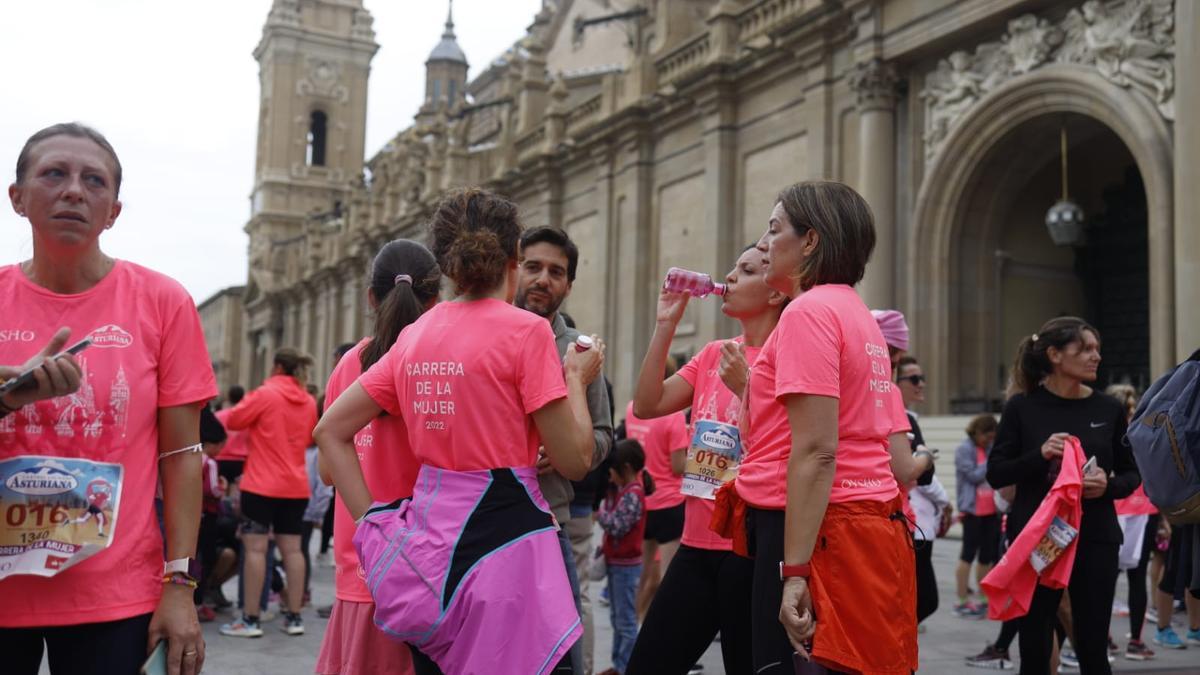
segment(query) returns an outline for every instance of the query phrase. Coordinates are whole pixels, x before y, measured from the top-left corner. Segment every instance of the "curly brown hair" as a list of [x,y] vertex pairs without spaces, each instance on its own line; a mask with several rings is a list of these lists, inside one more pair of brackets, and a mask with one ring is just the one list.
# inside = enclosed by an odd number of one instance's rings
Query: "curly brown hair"
[[479,295],[489,292],[502,283],[507,266],[518,258],[518,243],[523,229],[519,221],[518,207],[510,201],[482,188],[472,187],[451,191],[445,195],[436,209],[431,226],[432,250],[443,273],[454,281],[456,294]]

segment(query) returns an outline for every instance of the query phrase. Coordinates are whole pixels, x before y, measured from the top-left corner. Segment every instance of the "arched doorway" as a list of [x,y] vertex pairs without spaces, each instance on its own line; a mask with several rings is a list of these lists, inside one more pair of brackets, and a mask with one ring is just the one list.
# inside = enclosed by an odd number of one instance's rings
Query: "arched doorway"
[[[1046,318],[1073,313],[1093,321],[1105,336],[1105,361],[1100,383],[1127,380],[1144,386],[1150,372],[1159,372],[1173,356],[1171,225],[1170,135],[1150,102],[1110,84],[1084,68],[1057,65],[1016,79],[996,89],[957,125],[926,175],[914,214],[914,239],[910,243],[910,322],[914,327],[916,348],[928,367],[932,402],[939,412],[968,412],[995,407],[1002,395],[1007,369],[1020,336],[1033,332]],[[1070,139],[1071,195],[1096,227],[1083,247],[1059,247],[1052,243],[1044,225],[1045,210],[1061,195],[1059,133],[1065,126]]]

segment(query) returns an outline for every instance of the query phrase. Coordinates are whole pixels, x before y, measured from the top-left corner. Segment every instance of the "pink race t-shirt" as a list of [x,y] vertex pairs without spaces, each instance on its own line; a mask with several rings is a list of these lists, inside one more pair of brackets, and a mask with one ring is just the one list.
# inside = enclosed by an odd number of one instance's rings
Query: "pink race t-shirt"
[[[679,375],[693,387],[692,417],[688,437],[694,436],[696,421],[710,420],[738,427],[743,407],[741,400],[726,387],[719,375],[720,353],[724,340],[717,340],[709,343],[692,359],[679,370]],[[685,502],[685,523],[681,542],[686,545],[707,550],[732,550],[732,541],[716,534],[709,527],[714,510],[715,501],[687,495]],[[745,347],[747,363],[754,363],[760,350],[758,347]],[[733,340],[741,345],[745,340],[740,336]]]
[[[994,497],[994,492],[990,485],[984,480],[976,486],[976,506],[975,515],[980,517],[994,515],[996,512]],[[977,465],[984,464],[987,460],[987,454],[985,449],[977,446],[976,451],[976,457]]]
[[[373,501],[387,503],[412,495],[420,466],[408,443],[407,430],[401,417],[396,415],[384,415],[374,419],[355,435],[354,443],[361,468]],[[337,493],[334,514],[335,594],[339,600],[367,603],[373,601],[365,583],[365,574],[352,540],[357,527],[341,497]],[[326,404],[331,405],[361,374],[360,352],[371,341],[367,337],[345,354],[333,371],[326,386]]]
[[0,460],[19,455],[43,455],[117,463],[125,467],[113,543],[93,556],[49,578],[24,575],[12,576],[0,581],[0,627],[45,626],[115,621],[154,611],[162,592],[163,543],[155,516],[154,499],[158,476],[158,408],[203,403],[218,394],[194,301],[178,282],[134,263],[118,260],[111,271],[94,287],[80,294],[59,295],[30,282],[16,265],[0,268],[0,356],[0,363],[19,364],[36,355],[61,325],[72,329],[71,343],[90,336],[94,344],[77,357],[83,373],[80,387],[74,394],[32,404],[0,420]]
[[426,465],[458,471],[535,466],[540,439],[530,414],[567,394],[562,368],[550,324],[543,318],[493,298],[472,302],[441,302],[403,330],[390,351],[358,380],[365,390],[388,414],[402,415],[415,456]]
[[246,432],[228,430],[228,419],[232,408],[226,408],[216,412],[215,415],[219,422],[227,429],[227,441],[215,459],[219,461],[245,461],[249,453],[248,441]]
[[857,501],[889,501],[900,493],[890,467],[888,436],[897,426],[891,369],[887,347],[876,322],[853,288],[845,285],[820,285],[791,301],[753,366],[749,388],[749,420],[743,420],[745,442],[750,446],[750,454],[741,466],[737,486],[740,496],[759,508],[782,509],[786,504],[786,467],[791,447],[791,435],[782,398],[796,394],[827,396],[839,399],[838,446],[830,503]]
[[646,500],[647,510],[652,511],[674,507],[684,502],[684,496],[681,492],[682,476],[673,472],[670,458],[673,451],[687,449],[689,442],[687,421],[683,411],[644,421],[633,414],[633,405],[631,401],[626,408],[626,437],[637,440],[642,446],[645,454],[645,469],[654,480],[655,490]]
[[1114,502],[1117,515],[1123,516],[1136,515],[1149,515],[1158,514],[1158,510],[1149,499],[1144,490],[1144,485],[1139,485],[1137,489],[1128,497]]

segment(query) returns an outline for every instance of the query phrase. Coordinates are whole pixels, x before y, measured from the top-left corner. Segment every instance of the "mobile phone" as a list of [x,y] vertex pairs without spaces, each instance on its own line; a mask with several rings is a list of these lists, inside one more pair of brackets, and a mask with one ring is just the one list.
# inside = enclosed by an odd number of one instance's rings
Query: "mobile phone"
[[140,670],[140,675],[167,675],[167,642],[165,639],[158,642],[154,649],[142,666]]
[[[40,365],[38,365],[23,372],[19,375],[6,381],[0,385],[0,396],[6,395],[28,384],[34,380],[34,372]],[[92,344],[91,338],[85,338],[50,358],[56,358],[66,354],[77,355]]]
[[829,675],[830,671],[823,666],[803,656],[797,652],[793,652],[793,668],[796,675]]
[[1084,464],[1081,470],[1081,475],[1086,476],[1093,470],[1097,467],[1097,460],[1095,456],[1093,456]]

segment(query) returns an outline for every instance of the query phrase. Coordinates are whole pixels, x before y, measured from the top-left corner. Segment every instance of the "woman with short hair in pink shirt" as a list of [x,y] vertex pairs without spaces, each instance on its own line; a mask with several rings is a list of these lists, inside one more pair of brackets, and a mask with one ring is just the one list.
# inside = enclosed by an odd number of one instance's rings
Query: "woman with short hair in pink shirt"
[[888,435],[896,429],[895,402],[888,350],[877,323],[853,287],[861,280],[876,239],[870,208],[854,190],[837,182],[815,181],[795,184],[780,192],[758,248],[765,257],[767,284],[792,298],[752,368],[747,393],[749,411],[742,423],[750,449],[732,489],[749,505],[750,548],[755,556],[753,615],[755,672],[791,673],[794,659],[809,658],[834,671],[908,674],[917,668],[914,556],[893,470],[893,452],[911,463],[911,449],[889,447]]
[[[390,640],[373,622],[375,608],[365,581],[366,572],[352,543],[356,526],[339,492],[334,507],[335,599],[316,668],[320,675],[406,675],[413,672],[411,652],[405,644]],[[368,288],[368,302],[375,315],[374,334],[351,348],[335,366],[324,392],[329,405],[389,351],[402,330],[438,302],[442,274],[432,253],[422,244],[405,238],[385,243],[373,261]],[[354,435],[354,442],[368,487],[377,501],[389,502],[412,495],[420,465],[408,443],[407,433],[400,416],[380,415]],[[322,467],[322,480],[333,482],[327,467]]]
[[[444,274],[454,281],[455,299],[432,307],[402,332],[388,353],[339,396],[318,426],[315,436],[340,496],[359,525],[354,540],[376,608],[374,621],[388,636],[411,645],[416,673],[465,672],[530,673],[570,672],[569,649],[582,633],[550,510],[538,487],[536,463],[541,446],[557,472],[576,481],[589,471],[594,440],[585,387],[600,373],[604,345],[571,349],[561,361],[548,322],[513,306],[521,229],[515,204],[479,188],[450,192],[437,207],[432,224],[433,251]],[[374,504],[353,444],[356,432],[384,412],[403,421],[412,450],[421,464],[412,498]]]
[[[201,512],[200,408],[218,394],[196,307],[186,289],[167,276],[102,252],[99,239],[120,216],[121,164],[110,143],[94,129],[73,123],[48,126],[30,137],[17,159],[16,179],[8,191],[13,209],[31,223],[33,258],[0,269],[0,312],[8,338],[0,341],[0,363],[23,363],[65,325],[77,340],[89,337],[92,346],[78,354],[78,390],[42,401],[0,396],[0,500],[6,508],[0,527],[0,650],[5,674],[35,675],[46,652],[51,674],[135,673],[159,640],[167,639],[167,660],[173,672],[198,673],[204,662],[204,643],[192,598],[199,570],[194,559]],[[154,510],[155,486],[161,482],[166,545]]]

